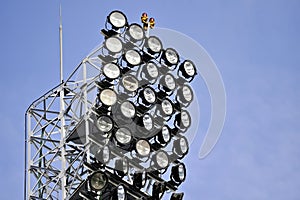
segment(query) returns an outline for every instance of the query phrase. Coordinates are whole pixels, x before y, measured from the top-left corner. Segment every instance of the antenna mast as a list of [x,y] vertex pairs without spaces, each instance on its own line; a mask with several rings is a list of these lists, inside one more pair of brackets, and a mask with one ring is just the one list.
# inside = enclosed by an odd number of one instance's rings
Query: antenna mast
[[60,14],[59,12],[60,18],[59,33],[59,37],[60,51],[60,83],[63,83],[63,51],[62,36],[62,19],[61,8],[61,4],[60,6],[60,11],[59,9]]

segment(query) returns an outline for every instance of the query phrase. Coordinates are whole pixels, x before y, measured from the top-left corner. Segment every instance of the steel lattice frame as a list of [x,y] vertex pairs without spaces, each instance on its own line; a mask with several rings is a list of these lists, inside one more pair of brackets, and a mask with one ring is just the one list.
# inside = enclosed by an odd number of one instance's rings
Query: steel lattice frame
[[[84,144],[67,141],[68,136],[75,130],[80,121],[87,121],[89,114],[96,98],[97,88],[94,81],[99,79],[100,63],[100,59],[94,56],[96,52],[101,51],[102,45],[93,52],[92,54],[82,61],[67,81],[54,88],[32,103],[26,112],[26,161],[26,199],[59,199],[68,198],[80,184],[87,175],[87,170],[82,163],[89,159],[88,142]],[[88,126],[86,126],[86,131],[88,134]],[[61,110],[62,106],[66,109]]]

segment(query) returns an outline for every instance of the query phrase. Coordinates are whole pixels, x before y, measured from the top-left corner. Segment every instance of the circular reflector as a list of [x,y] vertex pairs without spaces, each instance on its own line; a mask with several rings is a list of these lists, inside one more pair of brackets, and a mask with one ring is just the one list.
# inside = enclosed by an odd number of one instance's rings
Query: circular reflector
[[120,39],[116,37],[109,37],[111,38],[107,38],[105,41],[105,45],[106,49],[113,53],[117,53],[121,51],[123,47],[122,43]]
[[121,112],[123,115],[124,116],[127,118],[133,118],[135,115],[136,111],[135,107],[132,102],[128,101],[124,101],[121,105],[120,108]]
[[138,81],[134,76],[130,75],[127,75],[123,77],[122,82],[123,85],[125,89],[131,92],[133,92],[137,90],[138,88]]
[[161,104],[161,107],[164,114],[169,116],[170,115],[173,113],[173,106],[172,102],[168,99],[164,99]]
[[158,77],[159,73],[157,66],[157,65],[152,62],[150,62],[146,64],[146,69],[145,71],[147,78],[152,79],[156,79]]
[[167,64],[171,65],[175,65],[178,64],[179,60],[179,56],[175,49],[169,48],[167,48],[164,53],[164,57],[166,62],[167,62]]
[[163,151],[158,151],[160,152],[157,152],[155,156],[155,160],[157,165],[160,169],[168,167],[169,163],[169,158],[167,153]]
[[188,112],[184,110],[181,112],[181,123],[180,123],[184,128],[188,128],[190,126],[191,122],[191,118]]
[[127,19],[125,15],[122,12],[118,11],[114,11],[110,13],[108,17],[108,20],[111,25],[116,28],[120,28],[124,27],[127,23]]
[[105,105],[109,106],[114,105],[117,101],[117,95],[114,90],[110,89],[105,89],[101,91],[100,96],[100,101]]
[[136,144],[136,150],[139,155],[145,157],[145,156],[149,156],[151,149],[149,142],[146,140],[140,139],[142,140],[137,141]]
[[135,24],[131,24],[128,29],[129,36],[133,39],[133,40],[138,41],[143,39],[145,35],[143,28],[138,24],[134,23]]
[[174,90],[176,88],[176,84],[175,79],[173,76],[174,75],[168,74],[166,74],[163,78],[164,81],[163,86],[164,86],[169,90]]
[[146,114],[143,116],[142,122],[143,121],[144,128],[149,131],[153,128],[153,120],[151,116],[152,115]]
[[178,92],[179,92],[179,95],[182,102],[187,103],[191,102],[193,99],[193,91],[191,87],[187,85],[185,85],[181,88],[180,88]]
[[180,156],[186,155],[188,151],[188,142],[186,138],[184,137],[182,137],[174,141],[174,146],[176,154],[178,154]]
[[148,87],[146,87],[143,91],[143,93],[142,91],[144,101],[146,101],[146,103],[151,104],[155,102],[156,100],[156,96],[155,92],[152,88]]
[[112,130],[113,126],[113,120],[108,116],[102,115],[104,116],[100,116],[97,120],[96,126],[97,126],[100,131],[104,132],[108,132]]
[[163,126],[161,131],[159,135],[158,136],[158,140],[160,144],[165,144],[169,142],[171,138],[171,136],[169,128],[167,126]]
[[109,79],[115,79],[119,77],[120,75],[120,69],[116,64],[112,63],[107,63],[107,64],[103,66],[103,73],[105,76],[106,77]]
[[133,66],[139,65],[141,62],[141,55],[135,50],[128,50],[125,54],[125,58],[128,63]]
[[192,77],[195,76],[196,72],[196,70],[195,66],[193,62],[189,60],[188,60],[184,61],[184,62],[181,68],[182,72],[183,70],[184,75],[188,77]]
[[115,134],[115,139],[116,137],[117,142],[119,142],[119,143],[124,145],[129,143],[131,141],[132,137],[132,135],[129,129],[125,128],[121,128],[117,130]]
[[89,180],[89,184],[92,189],[98,191],[103,189],[107,184],[107,177],[103,172],[99,171],[94,173],[90,176]]
[[162,49],[162,43],[158,37],[154,36],[150,36],[147,40],[147,43],[146,44],[150,51],[150,53],[159,53]]

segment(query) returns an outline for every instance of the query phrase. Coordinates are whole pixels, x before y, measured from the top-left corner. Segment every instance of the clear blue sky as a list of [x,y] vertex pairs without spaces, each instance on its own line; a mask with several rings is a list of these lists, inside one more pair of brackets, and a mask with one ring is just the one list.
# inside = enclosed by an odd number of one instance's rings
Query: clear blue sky
[[[108,1],[92,0],[85,1],[73,0],[62,1],[64,29],[64,53],[65,75],[68,75],[88,52],[103,40],[98,32],[104,26],[104,19],[111,10],[118,9],[123,10],[131,21],[139,21],[140,14],[145,11],[156,18],[158,26],[172,29],[185,33],[202,45],[209,53],[219,68],[225,84],[227,95],[227,117],[222,137],[213,152],[204,160],[197,159],[201,137],[197,137],[186,160],[189,177],[181,188],[186,194],[185,199],[234,200],[298,200],[300,196],[300,90],[299,86],[300,76],[300,0],[250,0],[230,1],[214,0],[210,1],[188,0],[163,0],[159,1],[117,0]],[[58,14],[59,0],[33,0],[21,1],[11,0],[2,2],[0,10],[1,38],[0,36],[1,80],[0,88],[2,92],[0,107],[1,145],[0,150],[1,154],[0,171],[2,175],[0,183],[0,199],[23,199],[24,147],[24,113],[30,103],[59,82]]]

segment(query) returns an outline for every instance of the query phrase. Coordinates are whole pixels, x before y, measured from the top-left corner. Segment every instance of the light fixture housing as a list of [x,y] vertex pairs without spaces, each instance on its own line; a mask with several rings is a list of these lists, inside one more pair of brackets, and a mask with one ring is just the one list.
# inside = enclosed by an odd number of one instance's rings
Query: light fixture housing
[[177,164],[178,165],[172,167],[171,172],[171,180],[172,180],[177,183],[181,183],[185,181],[186,177],[186,168],[184,164],[182,163],[181,163]]
[[134,118],[136,114],[136,108],[134,104],[130,101],[126,100],[127,101],[122,102],[120,106],[120,111],[122,115],[126,118]]
[[143,40],[145,36],[145,34],[144,29],[141,27],[142,26],[136,23],[134,23],[130,25],[127,30],[127,35],[129,35],[130,39],[130,40],[134,42]]
[[127,198],[126,191],[123,185],[121,184],[117,186],[113,193],[111,200],[126,200]]
[[115,173],[120,176],[122,177],[126,174],[128,173],[129,167],[129,163],[126,157],[122,157],[124,158],[117,159],[115,162]]
[[168,73],[163,76],[162,77],[160,81],[160,85],[162,85],[163,89],[167,92],[174,91],[176,89],[176,85],[177,86],[175,77],[172,74]]
[[140,96],[142,100],[142,102],[146,105],[150,105],[155,103],[157,99],[156,93],[154,89],[151,87],[148,86],[146,87],[141,91]]
[[108,88],[101,90],[99,96],[99,98],[102,103],[103,104],[107,106],[111,106],[115,104],[117,101],[117,96],[116,92],[112,89]]
[[145,63],[147,64],[143,66],[143,73],[144,73],[146,78],[149,80],[157,79],[159,76],[159,72],[157,64],[156,64],[153,62],[147,62],[149,63]]
[[144,171],[140,172],[135,172],[133,175],[133,186],[139,189],[143,188],[145,185],[147,181],[147,173]]
[[122,127],[118,129],[115,133],[115,138],[118,144],[123,145],[127,145],[131,142],[132,138],[132,134],[130,130],[129,129],[125,127]]
[[172,48],[166,48],[168,49],[164,50],[162,57],[165,62],[167,66],[172,67],[170,66],[177,65],[179,62],[179,56],[176,50]]
[[110,53],[115,54],[121,52],[123,48],[123,44],[121,40],[117,37],[113,36],[108,38],[107,38],[104,43],[104,46]]
[[156,182],[153,184],[152,193],[152,198],[156,200],[157,198],[157,200],[162,198],[164,194],[165,190],[165,184],[160,182]]
[[186,110],[181,110],[181,112],[176,115],[175,118],[175,122],[179,128],[183,130],[187,130],[191,125],[191,117],[188,111]]
[[141,54],[136,50],[134,49],[130,49],[125,52],[124,57],[125,61],[127,62],[130,67],[133,67],[141,64],[142,60]]
[[174,141],[173,145],[173,149],[174,153],[176,153],[180,158],[184,156],[188,153],[189,149],[188,142],[187,138],[182,136],[183,137],[181,137]]
[[106,133],[111,131],[113,129],[114,125],[114,123],[110,116],[106,115],[102,115],[97,119],[96,124],[97,128],[102,132]]
[[154,167],[159,170],[160,169],[164,169],[168,167],[169,165],[169,156],[165,151],[161,150],[157,151],[153,157]]
[[193,101],[193,97],[194,97],[192,88],[189,85],[185,84],[180,88],[178,89],[177,96],[178,96],[180,101],[185,104],[188,104],[192,102]]
[[150,143],[146,140],[145,139],[141,139],[137,141],[135,145],[135,150],[139,157],[149,157],[151,151],[151,147]]
[[143,128],[147,131],[151,131],[154,127],[154,121],[152,116],[148,113],[147,113],[145,114],[144,114],[142,118],[142,122]]
[[171,196],[170,200],[183,200],[184,193],[173,193]]
[[127,75],[125,75],[122,79],[121,83],[125,90],[129,92],[134,92],[138,89],[139,85],[139,81],[133,76],[129,74]]
[[101,102],[105,105],[107,106],[111,106],[115,104],[117,101],[117,95],[115,91],[112,89],[108,88],[106,89],[102,89],[104,90],[100,91],[99,97]]
[[188,60],[186,60],[179,66],[179,70],[183,73],[182,74],[185,78],[189,78],[193,77],[197,74],[195,65],[192,61]]
[[120,75],[121,73],[120,69],[118,65],[114,63],[108,63],[103,66],[103,75],[110,81],[117,79]]
[[114,29],[118,29],[122,28],[127,25],[127,18],[125,14],[120,11],[114,10],[116,11],[112,11],[108,16],[107,19],[110,24],[111,24]]
[[164,99],[163,99],[160,105],[160,109],[162,113],[162,116],[171,116],[174,112],[174,106],[170,99],[166,98]]
[[161,146],[165,146],[171,139],[171,132],[170,128],[166,125],[165,124],[157,135],[156,138],[156,142]]
[[101,162],[101,163],[105,165],[106,164],[110,161],[111,155],[111,154],[110,150],[108,146],[104,146],[103,148],[98,150],[95,155],[96,159]]
[[98,172],[95,172],[90,176],[88,180],[89,186],[92,190],[97,191],[103,190],[106,186],[108,182],[108,180],[107,176],[104,172],[100,171],[96,171]]
[[161,40],[158,37],[154,36],[149,36],[146,41],[145,47],[147,48],[148,52],[149,53],[153,55],[156,54],[160,53],[162,51],[163,47]]

